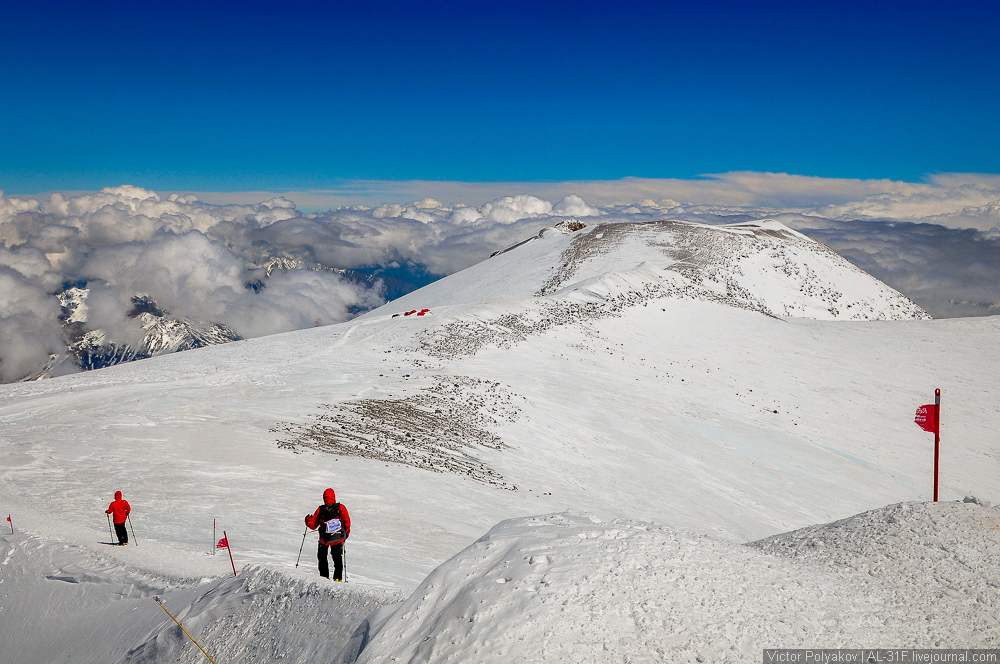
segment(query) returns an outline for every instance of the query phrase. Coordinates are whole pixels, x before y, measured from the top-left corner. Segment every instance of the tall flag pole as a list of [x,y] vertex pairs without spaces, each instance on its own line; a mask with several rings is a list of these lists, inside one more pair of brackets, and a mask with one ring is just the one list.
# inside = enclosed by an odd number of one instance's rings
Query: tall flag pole
[[938,502],[939,457],[940,437],[940,419],[941,397],[941,389],[935,389],[935,404],[934,408],[935,414],[935,428],[934,426],[935,440],[934,467],[934,503]]
[[237,574],[231,551],[231,549],[228,541],[228,537],[224,529],[224,537],[220,540],[216,546],[216,548],[226,548],[229,554],[234,574],[234,578]]
[[917,408],[914,422],[925,431],[935,433],[933,502],[938,502],[939,496],[939,461],[940,439],[940,417],[941,389],[935,389],[935,403],[923,405]]

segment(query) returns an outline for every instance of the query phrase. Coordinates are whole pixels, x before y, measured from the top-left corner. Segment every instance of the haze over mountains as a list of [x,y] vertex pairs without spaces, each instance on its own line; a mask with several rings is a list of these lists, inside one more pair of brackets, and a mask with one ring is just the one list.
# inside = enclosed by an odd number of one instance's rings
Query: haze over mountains
[[[732,173],[728,180],[704,182],[720,203],[682,203],[666,198],[594,206],[572,193],[551,201],[528,194],[500,196],[477,206],[442,203],[429,197],[411,204],[345,207],[321,213],[306,213],[282,197],[247,205],[210,205],[190,195],[161,195],[132,186],[107,188],[95,194],[51,195],[48,201],[0,195],[0,380],[5,382],[51,376],[222,342],[343,321],[489,256],[562,221],[655,221],[677,219],[713,224],[776,219],[830,245],[856,264],[907,293],[935,316],[985,314],[996,310],[1000,241],[988,227],[995,219],[996,184],[986,179],[939,179],[932,185],[880,182],[835,181],[837,195],[820,205],[823,184],[784,176],[778,197],[807,199],[779,206],[754,188],[777,186]],[[658,181],[619,182],[622,192],[652,193]],[[580,183],[581,189],[606,201],[610,184]],[[697,199],[705,197],[692,182],[687,193]]]
[[[996,646],[997,544],[985,534],[1000,517],[986,502],[996,501],[997,318],[930,320],[920,307],[823,246],[774,221],[720,226],[681,222],[617,223],[589,218],[518,237],[524,243],[344,323],[218,345],[71,376],[0,387],[0,499],[27,533],[3,537],[5,610],[17,616],[17,628],[0,633],[0,652],[31,652],[48,661],[79,661],[79,635],[86,633],[89,661],[196,661],[197,654],[150,597],[160,593],[206,646],[248,661],[495,661],[512,655],[528,661],[748,661],[764,647],[832,645]],[[349,508],[354,525],[348,553],[349,585],[315,586],[309,545],[294,568],[303,521],[329,485]],[[945,394],[941,492],[950,505],[887,505],[930,498],[932,440],[912,424],[913,412],[937,387]],[[109,550],[103,511],[115,488],[130,499],[139,546]],[[241,576],[227,581],[228,558],[210,555],[212,518],[229,534]],[[844,524],[794,533],[746,547],[741,544],[868,511],[877,510]],[[864,544],[891,534],[892,557]],[[912,597],[945,602],[918,615]],[[945,573],[921,576],[929,555]]]

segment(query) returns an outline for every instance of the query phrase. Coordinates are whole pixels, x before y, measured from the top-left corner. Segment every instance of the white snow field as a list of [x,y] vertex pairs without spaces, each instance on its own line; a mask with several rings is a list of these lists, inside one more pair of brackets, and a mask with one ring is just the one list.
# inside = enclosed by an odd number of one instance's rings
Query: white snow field
[[[774,222],[723,227],[662,222],[547,229],[539,237],[344,324],[210,347],[56,379],[0,386],[0,511],[11,514],[16,533],[0,543],[0,662],[207,662],[153,600],[156,594],[218,662],[447,661],[759,661],[762,647],[997,646],[1000,516],[995,508],[956,500],[996,501],[1000,318],[931,320],[913,303],[822,246]],[[297,568],[305,514],[313,511],[329,485],[352,514],[347,585],[326,582],[315,575],[315,534],[309,533]],[[931,401],[935,387],[943,393],[940,505],[925,505],[932,491],[933,437],[912,424],[915,407]],[[116,489],[131,503],[137,546],[112,547],[104,512]],[[240,576],[234,580],[226,552],[213,554],[212,518],[229,537]],[[814,528],[753,544],[744,543],[806,527]],[[844,523],[816,526],[873,509]],[[426,307],[430,315],[397,315]]]
[[601,524],[571,513],[505,521],[449,562],[437,568],[397,610],[375,625],[360,662],[497,662],[522,661],[563,662],[760,661],[763,647],[857,647],[862,643],[917,647],[997,647],[1000,643],[1000,568],[995,557],[1000,515],[996,509],[955,502],[898,504],[825,526],[814,527],[744,546],[715,538],[623,519]]

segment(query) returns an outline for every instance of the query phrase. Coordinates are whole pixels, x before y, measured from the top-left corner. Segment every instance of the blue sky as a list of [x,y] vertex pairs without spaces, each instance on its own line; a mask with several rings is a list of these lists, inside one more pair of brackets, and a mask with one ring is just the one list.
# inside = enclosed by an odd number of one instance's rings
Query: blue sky
[[701,174],[748,170],[847,178],[886,178],[914,181],[934,172],[1000,173],[1000,41],[995,36],[999,9],[980,4],[911,2],[895,6],[837,2],[806,8],[804,3],[516,3],[324,3],[215,3],[210,9],[194,3],[20,3],[5,7],[5,37],[0,43],[0,189],[11,195],[85,189],[128,183],[164,190],[214,191],[320,189],[348,180],[550,181],[696,177]]

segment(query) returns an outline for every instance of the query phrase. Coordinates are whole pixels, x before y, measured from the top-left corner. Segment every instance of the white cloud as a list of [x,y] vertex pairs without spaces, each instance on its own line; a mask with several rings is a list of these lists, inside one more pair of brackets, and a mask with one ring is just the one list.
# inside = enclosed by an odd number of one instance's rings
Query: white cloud
[[60,308],[57,301],[43,288],[10,267],[0,265],[0,381],[7,382],[19,379],[43,366],[51,354],[57,354],[63,350],[58,319]]
[[448,220],[455,224],[462,225],[472,223],[484,217],[479,211],[477,207],[456,207],[449,215]]
[[483,218],[501,224],[510,224],[523,219],[545,215],[551,212],[553,208],[552,203],[527,194],[519,194],[512,196],[503,196],[480,206],[479,212]]
[[563,198],[553,206],[552,211],[557,214],[561,214],[569,216],[580,217],[596,216],[602,214],[600,210],[587,204],[579,195],[571,194]]
[[[536,183],[499,182],[495,183],[416,181],[346,181],[334,189],[283,193],[302,209],[318,210],[358,204],[373,205],[396,203],[402,209],[406,202],[431,197],[448,205],[476,205],[478,200],[501,201],[515,191],[539,201],[557,201],[571,195],[582,197],[588,205],[604,209],[634,204],[640,208],[673,208],[730,210],[740,209],[808,212],[838,218],[894,219],[912,221],[935,219],[937,223],[955,228],[973,227],[985,230],[997,222],[989,206],[1000,201],[1000,176],[979,174],[937,174],[917,183],[880,179],[825,178],[778,173],[732,172],[687,179],[624,178],[619,180]],[[203,191],[198,197],[217,203],[251,203],[276,195],[269,192],[220,193]],[[459,217],[468,221],[469,212],[462,212]],[[534,211],[530,214],[545,214],[549,211]]]
[[150,241],[125,243],[95,249],[80,266],[78,275],[87,282],[98,280],[118,288],[127,302],[135,294],[150,295],[159,307],[171,312],[181,312],[188,317],[205,321],[216,321],[224,310],[225,304],[245,291],[246,279],[242,260],[219,243],[196,231],[192,231],[179,235],[163,232]]
[[295,270],[278,272],[269,280],[266,288],[258,295],[244,293],[242,297],[226,302],[227,311],[222,315],[221,320],[231,321],[247,338],[322,325],[328,325],[351,318],[351,310],[358,307],[366,309],[381,305],[385,301],[378,290],[368,289],[348,282],[336,273],[317,271]]

